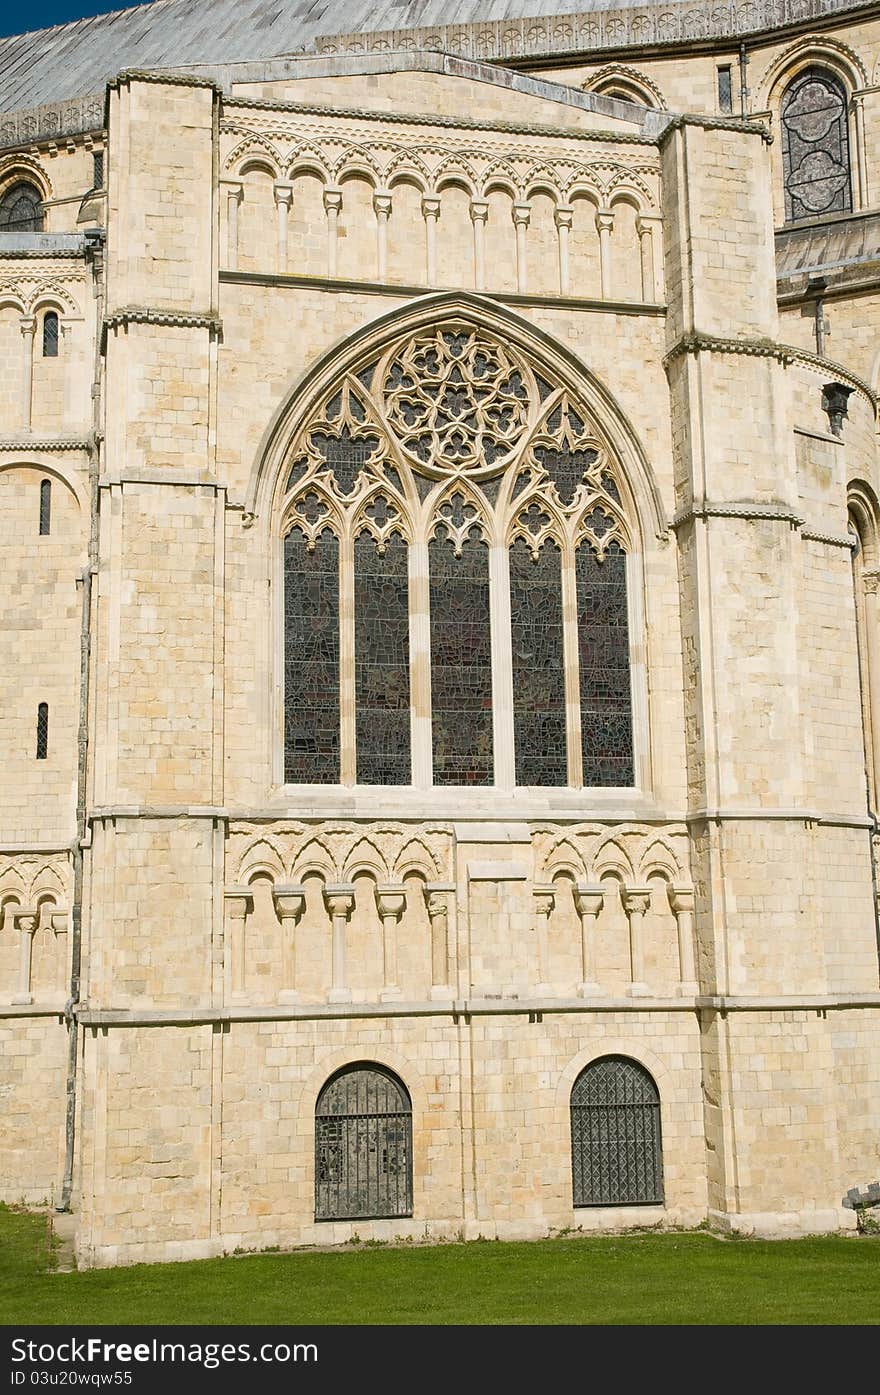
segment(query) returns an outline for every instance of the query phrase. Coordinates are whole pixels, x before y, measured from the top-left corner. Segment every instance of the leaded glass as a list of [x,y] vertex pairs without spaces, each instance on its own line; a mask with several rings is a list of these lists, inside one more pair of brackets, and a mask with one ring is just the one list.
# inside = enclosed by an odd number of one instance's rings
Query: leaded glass
[[326,529],[319,535],[311,552],[302,531],[294,529],[284,541],[285,632],[285,781],[293,783],[338,783],[340,776],[339,685],[339,547],[337,538]]
[[556,449],[539,446],[535,448],[535,457],[544,468],[555,485],[560,500],[566,507],[571,504],[587,470],[596,462],[598,453],[593,449],[573,449],[565,447]]
[[[354,437],[347,426],[343,426],[338,437],[316,431],[312,437],[312,443],[322,456],[328,468],[333,474],[340,492],[344,497],[351,494],[358,476],[366,463],[377,449],[380,440],[374,435],[369,435]],[[351,406],[355,400],[352,395],[349,400]]]
[[51,481],[43,480],[40,485],[39,530],[40,536],[49,536],[51,527]]
[[55,312],[47,312],[43,318],[42,352],[44,357],[57,357],[59,352],[59,318]]
[[513,676],[516,779],[517,785],[562,786],[568,784],[560,552],[552,542],[545,542],[534,561],[529,545],[520,537],[509,550]]
[[579,1076],[571,1093],[571,1116],[573,1203],[575,1207],[660,1204],[664,1201],[659,1096],[654,1080],[640,1064],[625,1057],[609,1056],[592,1063]]
[[602,562],[586,543],[576,551],[578,642],[583,763],[584,786],[631,786],[634,781],[634,770],[626,572],[626,556],[614,541]]
[[402,1083],[391,1073],[371,1064],[347,1068],[327,1083],[318,1098],[315,1113],[315,1216],[317,1221],[411,1216],[412,1212],[412,1111],[409,1095]]
[[7,190],[0,201],[0,232],[40,232],[43,226],[42,205],[39,191],[31,183],[19,182]]
[[458,558],[451,539],[437,537],[429,545],[431,636],[432,726],[434,784],[439,785],[490,785],[493,778],[492,686],[488,562],[488,548],[473,536],[464,541]]
[[49,708],[47,703],[39,703],[38,708],[36,730],[36,759],[41,760],[48,759]]
[[850,164],[847,121],[847,95],[840,81],[828,71],[812,65],[795,78],[786,91],[781,108],[782,145],[785,191],[785,212],[786,222],[851,210]]
[[[411,781],[410,737],[408,545],[395,535],[389,538],[382,556],[374,538],[363,533],[355,542],[356,759],[358,783],[372,785],[405,785]],[[380,510],[385,501],[380,498],[375,509]]]

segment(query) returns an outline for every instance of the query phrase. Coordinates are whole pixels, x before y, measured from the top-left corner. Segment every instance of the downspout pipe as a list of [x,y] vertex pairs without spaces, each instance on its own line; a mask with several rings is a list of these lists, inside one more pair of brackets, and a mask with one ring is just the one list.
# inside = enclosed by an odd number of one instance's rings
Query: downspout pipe
[[68,1054],[66,1084],[65,1156],[61,1195],[56,1210],[61,1213],[70,1211],[74,1172],[79,1038],[77,1007],[80,1001],[82,950],[82,918],[84,887],[83,851],[89,840],[87,805],[91,632],[93,579],[97,572],[98,554],[98,481],[100,459],[101,383],[101,347],[104,299],[104,230],[90,230],[86,235],[95,289],[97,331],[92,389],[92,429],[89,448],[90,523],[87,564],[81,576],[82,596],[79,676],[80,694],[77,746],[77,787],[76,832],[72,847],[71,966],[70,990],[64,1013],[68,1030]]
[[748,64],[747,49],[745,40],[741,40],[739,50],[741,118],[745,120],[748,114],[748,103],[747,68]]

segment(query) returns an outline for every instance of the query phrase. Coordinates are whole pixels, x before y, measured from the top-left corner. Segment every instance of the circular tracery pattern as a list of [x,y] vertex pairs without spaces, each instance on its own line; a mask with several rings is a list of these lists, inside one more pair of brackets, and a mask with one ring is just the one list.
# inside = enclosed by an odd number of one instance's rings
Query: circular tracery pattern
[[382,386],[383,405],[387,420],[404,449],[418,464],[445,471],[473,470],[503,464],[520,441],[528,425],[530,395],[527,385],[527,370],[508,349],[485,339],[474,330],[450,326],[415,338],[392,356],[385,369]]

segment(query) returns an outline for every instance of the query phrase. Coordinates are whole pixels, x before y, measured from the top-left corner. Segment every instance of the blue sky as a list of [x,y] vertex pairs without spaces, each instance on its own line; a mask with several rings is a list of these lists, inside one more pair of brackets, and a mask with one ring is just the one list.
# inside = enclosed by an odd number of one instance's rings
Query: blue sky
[[[133,7],[129,0],[29,0],[25,3],[15,3],[10,0],[0,0],[0,35],[9,35],[42,28],[88,16]],[[145,0],[136,0],[137,4]]]

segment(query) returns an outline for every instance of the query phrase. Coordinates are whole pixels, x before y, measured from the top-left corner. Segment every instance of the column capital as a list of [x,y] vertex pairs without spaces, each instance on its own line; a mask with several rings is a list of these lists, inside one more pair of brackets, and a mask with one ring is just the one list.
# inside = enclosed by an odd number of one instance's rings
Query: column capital
[[650,908],[651,896],[651,888],[647,886],[623,887],[622,896],[623,907],[627,915],[645,913]]
[[235,198],[241,201],[243,197],[244,190],[243,181],[239,179],[224,179],[219,182],[229,198]]
[[572,227],[574,209],[570,206],[559,205],[555,210],[554,215],[554,221],[557,228],[563,227],[568,228]]
[[224,889],[224,898],[230,914],[234,917],[243,918],[253,910],[254,897],[250,886],[240,885],[227,885]]
[[527,203],[515,202],[512,206],[512,218],[515,225],[520,226],[526,226],[530,223],[531,205]]
[[575,884],[574,893],[575,905],[580,916],[598,917],[604,904],[605,890],[601,883],[595,884],[579,882]]
[[69,921],[69,913],[65,910],[59,911],[55,910],[50,916],[49,919],[53,932],[57,935],[67,934]]
[[381,917],[393,917],[398,920],[406,906],[406,895],[405,888],[398,884],[384,884],[376,886],[375,891],[377,907]]
[[332,186],[326,186],[323,191],[323,202],[325,210],[330,211],[338,211],[342,205],[342,189]]
[[862,575],[863,587],[866,594],[877,594],[880,589],[880,573],[876,570],[864,571]]
[[377,215],[381,215],[386,217],[390,215],[392,204],[392,196],[390,192],[386,191],[376,191],[373,196],[373,208]]
[[13,926],[20,932],[32,935],[36,931],[39,921],[38,913],[34,910],[24,910],[19,912],[13,916]]
[[687,885],[680,885],[676,886],[670,885],[668,889],[668,896],[670,907],[675,914],[679,914],[694,911],[694,887]]
[[440,210],[440,197],[424,195],[421,201],[421,207],[422,213],[425,218],[431,218],[435,219],[439,218]]
[[280,919],[299,919],[305,907],[306,889],[302,884],[275,884],[272,894],[276,912]]
[[599,232],[608,232],[612,231],[614,224],[615,216],[613,211],[609,209],[598,209],[595,216],[595,220],[596,226]]
[[532,890],[538,913],[549,915],[555,903],[556,890],[554,884],[534,884]]
[[331,884],[329,883],[324,886],[324,899],[332,916],[341,916],[348,919],[354,907],[355,895],[355,889],[352,883]]
[[636,227],[639,235],[647,234],[652,232],[654,228],[659,228],[662,224],[662,215],[658,214],[654,214],[638,213],[636,220]]
[[29,335],[33,336],[36,328],[36,318],[33,316],[23,316],[20,321],[21,332],[25,336]]
[[470,217],[473,222],[487,222],[489,211],[489,205],[488,200],[472,199],[470,203]]
[[275,200],[277,205],[283,205],[290,206],[293,198],[293,185],[285,182],[276,182],[274,189]]

